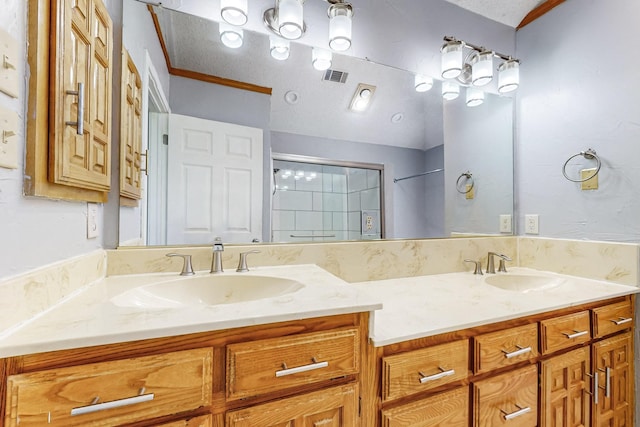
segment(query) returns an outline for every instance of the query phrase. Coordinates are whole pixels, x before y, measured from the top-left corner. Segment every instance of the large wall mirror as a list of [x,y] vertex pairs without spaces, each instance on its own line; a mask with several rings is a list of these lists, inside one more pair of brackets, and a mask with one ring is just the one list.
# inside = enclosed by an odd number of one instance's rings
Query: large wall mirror
[[[330,71],[318,71],[311,65],[312,47],[292,41],[288,60],[274,60],[270,54],[270,36],[260,31],[244,30],[242,47],[232,50],[220,42],[219,23],[212,19],[165,7],[150,7],[136,0],[124,0],[123,43],[143,76],[146,95],[143,136],[149,150],[149,176],[145,178],[143,197],[138,207],[120,206],[120,245],[210,244],[218,233],[210,230],[205,217],[198,239],[185,241],[172,239],[167,231],[175,222],[172,211],[208,213],[197,194],[192,197],[201,205],[176,209],[176,189],[168,172],[175,160],[171,153],[171,117],[177,116],[238,125],[262,130],[261,189],[258,199],[261,228],[258,234],[245,234],[237,243],[283,241],[282,235],[304,235],[307,229],[296,230],[296,216],[299,210],[315,210],[317,205],[296,209],[292,214],[276,209],[275,221],[286,216],[295,230],[274,234],[274,186],[283,191],[286,170],[274,162],[274,156],[293,156],[317,164],[319,160],[371,164],[382,173],[378,181],[381,214],[376,214],[370,221],[383,221],[375,228],[384,231],[374,238],[431,238],[457,236],[511,234],[510,230],[500,229],[500,216],[513,214],[513,111],[511,98],[486,93],[484,104],[472,108],[466,106],[463,87],[459,100],[443,101],[439,80],[429,92],[417,92],[414,88],[415,73],[393,64],[381,64],[370,59],[334,53]],[[349,107],[360,83],[375,87],[367,111],[353,111]],[[321,229],[316,231],[322,238],[294,241],[323,241],[350,238],[372,238],[366,233],[340,233]],[[205,82],[209,75],[257,86],[257,91]],[[353,223],[364,227],[367,212],[374,210],[363,203],[356,209],[339,206],[353,213]],[[151,51],[158,38],[154,18],[161,35],[164,52]],[[205,178],[214,188],[218,181],[204,176],[191,184],[199,188]],[[346,191],[341,197],[347,204],[357,198]],[[272,88],[271,94],[261,93],[259,88]],[[330,218],[332,212],[323,212],[318,217]]]

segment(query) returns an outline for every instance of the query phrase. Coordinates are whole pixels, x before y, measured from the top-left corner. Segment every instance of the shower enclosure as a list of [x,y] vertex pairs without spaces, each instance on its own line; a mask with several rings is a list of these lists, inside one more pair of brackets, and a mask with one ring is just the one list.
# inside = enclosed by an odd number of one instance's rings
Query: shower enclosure
[[352,162],[343,162],[311,157],[273,154],[271,242],[333,241],[340,240],[368,240],[384,238],[383,175],[383,165]]

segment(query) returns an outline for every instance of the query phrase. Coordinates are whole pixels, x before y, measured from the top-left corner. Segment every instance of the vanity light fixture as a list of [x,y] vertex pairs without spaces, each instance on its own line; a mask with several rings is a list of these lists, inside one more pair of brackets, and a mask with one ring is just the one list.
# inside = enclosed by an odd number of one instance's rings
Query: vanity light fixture
[[[445,35],[445,42],[441,49],[442,55],[442,77],[449,79],[457,79],[459,83],[465,86],[485,86],[493,80],[494,72],[493,58],[500,58],[503,62],[498,67],[498,91],[503,94],[517,89],[519,85],[519,60],[509,56]],[[472,49],[462,60],[464,48]]]
[[483,104],[484,100],[484,93],[481,89],[472,86],[467,88],[466,93],[466,105],[469,107],[474,107]]
[[376,89],[376,86],[361,83],[359,83],[350,103],[349,109],[356,111],[365,111],[369,106],[374,93]]
[[279,60],[285,60],[289,58],[290,52],[290,41],[288,40],[273,36],[270,36],[270,53],[272,58]]
[[327,70],[331,67],[332,59],[332,52],[326,49],[318,48],[314,47],[312,50],[312,64],[315,69],[321,71]]
[[423,75],[417,74],[416,76],[415,74],[414,84],[415,90],[418,92],[425,92],[430,90],[433,86],[433,79],[430,77]]
[[344,0],[327,0],[331,4],[328,9],[329,23],[329,44],[330,48],[336,51],[346,51],[351,47],[352,31],[352,23],[353,9],[351,4],[344,2]]
[[246,25],[248,18],[248,7],[247,0],[220,0],[221,10],[221,16],[224,21],[232,25],[239,26]]
[[306,31],[306,25],[303,19],[303,6],[304,0],[276,0],[276,7],[265,10],[263,17],[263,22],[267,28],[277,35],[289,40],[296,40],[302,37]]
[[507,93],[517,89],[519,86],[519,62],[514,59],[510,59],[500,65],[498,69],[498,91],[501,93]]
[[445,100],[453,100],[459,97],[460,90],[459,85],[452,81],[443,81],[442,86],[442,95]]
[[243,44],[243,30],[239,28],[230,25],[224,22],[220,22],[219,27],[220,39],[224,45],[230,48],[240,48]]

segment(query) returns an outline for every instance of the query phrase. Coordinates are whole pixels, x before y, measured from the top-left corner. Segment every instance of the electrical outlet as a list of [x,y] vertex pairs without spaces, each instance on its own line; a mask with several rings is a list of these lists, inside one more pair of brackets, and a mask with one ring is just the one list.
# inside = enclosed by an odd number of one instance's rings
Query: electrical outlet
[[0,167],[12,169],[16,169],[19,167],[18,162],[18,139],[18,113],[4,108],[0,107]]
[[512,217],[509,213],[504,215],[500,215],[499,218],[500,222],[500,226],[499,229],[501,233],[511,233],[512,231]]
[[97,238],[99,234],[98,229],[98,209],[97,204],[93,203],[87,203],[87,238],[89,239],[93,238]]
[[528,214],[530,215],[525,215],[525,234],[539,234],[539,216],[536,214]]

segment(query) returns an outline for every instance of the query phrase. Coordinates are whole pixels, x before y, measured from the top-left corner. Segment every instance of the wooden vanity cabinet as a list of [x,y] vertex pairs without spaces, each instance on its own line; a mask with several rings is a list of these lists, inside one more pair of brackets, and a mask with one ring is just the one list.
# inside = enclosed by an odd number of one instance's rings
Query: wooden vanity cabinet
[[21,356],[0,360],[1,419],[5,426],[116,426],[120,425],[180,427],[201,427],[291,425],[360,426],[361,357],[368,335],[369,313],[355,313],[126,343]]
[[[631,426],[634,408],[633,371],[633,319],[635,296],[627,296],[575,307],[410,341],[379,347],[369,346],[367,362],[375,376],[369,381],[370,387],[365,394],[366,426],[399,427],[472,426],[476,427],[513,426],[595,426]],[[417,385],[421,375],[414,371],[436,367],[442,374],[449,365],[454,365],[462,360],[468,365],[464,375],[439,379],[431,389]],[[454,354],[439,350],[457,346]],[[406,367],[404,376],[394,373]],[[598,404],[594,402],[596,388]]]

